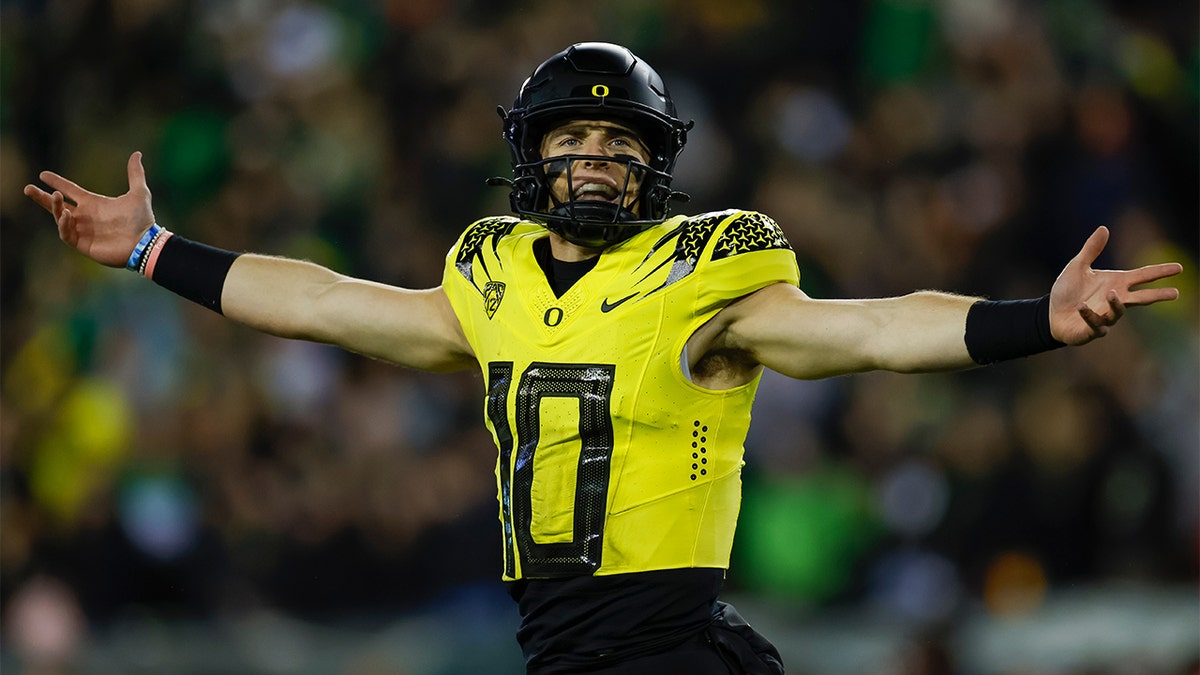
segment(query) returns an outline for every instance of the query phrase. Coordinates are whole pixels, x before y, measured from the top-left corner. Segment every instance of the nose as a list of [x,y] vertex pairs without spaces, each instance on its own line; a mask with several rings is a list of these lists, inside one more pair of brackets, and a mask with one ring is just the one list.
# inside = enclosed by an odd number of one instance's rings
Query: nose
[[[596,156],[606,156],[610,155],[609,149],[601,139],[591,138],[587,138],[584,143],[581,154]],[[585,166],[603,166],[609,163],[604,160],[585,160]]]

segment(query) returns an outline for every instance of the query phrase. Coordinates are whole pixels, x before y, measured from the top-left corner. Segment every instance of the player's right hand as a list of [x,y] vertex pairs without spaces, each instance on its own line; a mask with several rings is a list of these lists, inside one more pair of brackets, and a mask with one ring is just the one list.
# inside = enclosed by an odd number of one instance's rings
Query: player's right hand
[[26,185],[23,193],[50,213],[55,219],[61,239],[88,257],[107,266],[124,267],[140,238],[156,222],[151,207],[151,194],[147,186],[140,152],[135,152],[130,156],[127,167],[129,191],[115,198],[94,193],[57,174],[47,171],[40,173],[39,178],[54,191],[49,193],[35,185]]

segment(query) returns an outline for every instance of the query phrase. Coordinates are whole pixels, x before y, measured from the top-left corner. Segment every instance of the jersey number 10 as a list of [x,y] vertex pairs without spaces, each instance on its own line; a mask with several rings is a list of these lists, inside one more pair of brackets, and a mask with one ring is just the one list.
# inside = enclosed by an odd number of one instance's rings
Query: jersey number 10
[[[521,374],[516,390],[515,441],[507,412],[513,377],[513,362],[491,362],[489,366],[486,411],[498,440],[502,523],[505,542],[505,577],[514,578],[516,556],[520,556],[522,578],[537,578],[592,575],[601,564],[610,462],[613,450],[613,429],[610,406],[615,370],[615,365],[546,363],[534,362]],[[535,454],[539,444],[541,424],[541,401],[545,398],[576,398],[579,404],[578,428],[580,444],[574,505],[573,538],[568,542],[540,543],[535,541],[531,532],[532,515],[531,500]]]

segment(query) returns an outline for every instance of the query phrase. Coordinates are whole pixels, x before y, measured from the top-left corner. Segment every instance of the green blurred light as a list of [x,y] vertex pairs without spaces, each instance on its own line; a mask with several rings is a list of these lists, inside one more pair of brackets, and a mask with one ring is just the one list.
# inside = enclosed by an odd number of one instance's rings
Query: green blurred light
[[169,186],[177,190],[174,198],[185,206],[191,205],[216,191],[222,182],[230,162],[230,157],[226,141],[227,118],[212,111],[200,110],[187,110],[173,117],[165,126],[161,140],[159,173]]
[[745,490],[733,568],[748,589],[774,597],[809,603],[822,603],[844,591],[852,583],[856,563],[868,550],[879,530],[873,511],[869,485],[855,472],[835,467],[800,476],[760,483],[748,482]]
[[870,82],[888,85],[910,81],[920,74],[930,65],[936,47],[935,38],[936,17],[930,3],[914,0],[881,0],[872,4],[864,32],[863,71]]

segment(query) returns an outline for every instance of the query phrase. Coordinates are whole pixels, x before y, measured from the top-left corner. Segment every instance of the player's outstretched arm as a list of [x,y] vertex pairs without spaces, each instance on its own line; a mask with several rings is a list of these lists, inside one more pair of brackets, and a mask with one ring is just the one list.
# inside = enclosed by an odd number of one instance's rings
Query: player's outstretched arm
[[274,335],[325,342],[405,366],[431,370],[451,370],[471,366],[473,357],[444,293],[438,288],[419,291],[395,288],[347,277],[314,264],[301,261],[222,251],[178,237],[156,225],[140,153],[132,154],[128,163],[129,192],[114,198],[93,193],[50,171],[39,175],[51,191],[29,184],[23,192],[53,216],[61,239],[91,259],[105,265],[132,269],[177,293],[251,327]]
[[732,350],[747,354],[752,361],[788,376],[801,379],[813,379],[874,370],[889,370],[899,372],[931,372],[966,368],[975,365],[962,337],[967,312],[978,299],[927,290],[896,298],[846,300],[813,299],[793,285],[778,283],[762,289],[730,305],[695,336],[702,338],[706,328],[717,338],[709,349]]
[[223,287],[221,304],[225,316],[277,336],[335,344],[358,353],[409,367],[435,371],[457,370],[475,365],[473,355],[447,297],[441,288],[410,290],[349,277],[312,263],[283,258],[246,254],[233,261]]
[[748,355],[748,360],[793,377],[809,379],[866,371],[927,372],[960,369],[1033,354],[1067,344],[1081,345],[1102,336],[1123,316],[1126,308],[1177,299],[1177,288],[1134,288],[1178,274],[1183,268],[1178,263],[1163,263],[1130,270],[1095,270],[1090,267],[1108,242],[1108,229],[1100,227],[1059,275],[1049,295],[1038,300],[992,301],[925,290],[898,298],[863,300],[815,300],[789,284],[775,284],[733,303],[694,336],[690,352],[731,351]]

